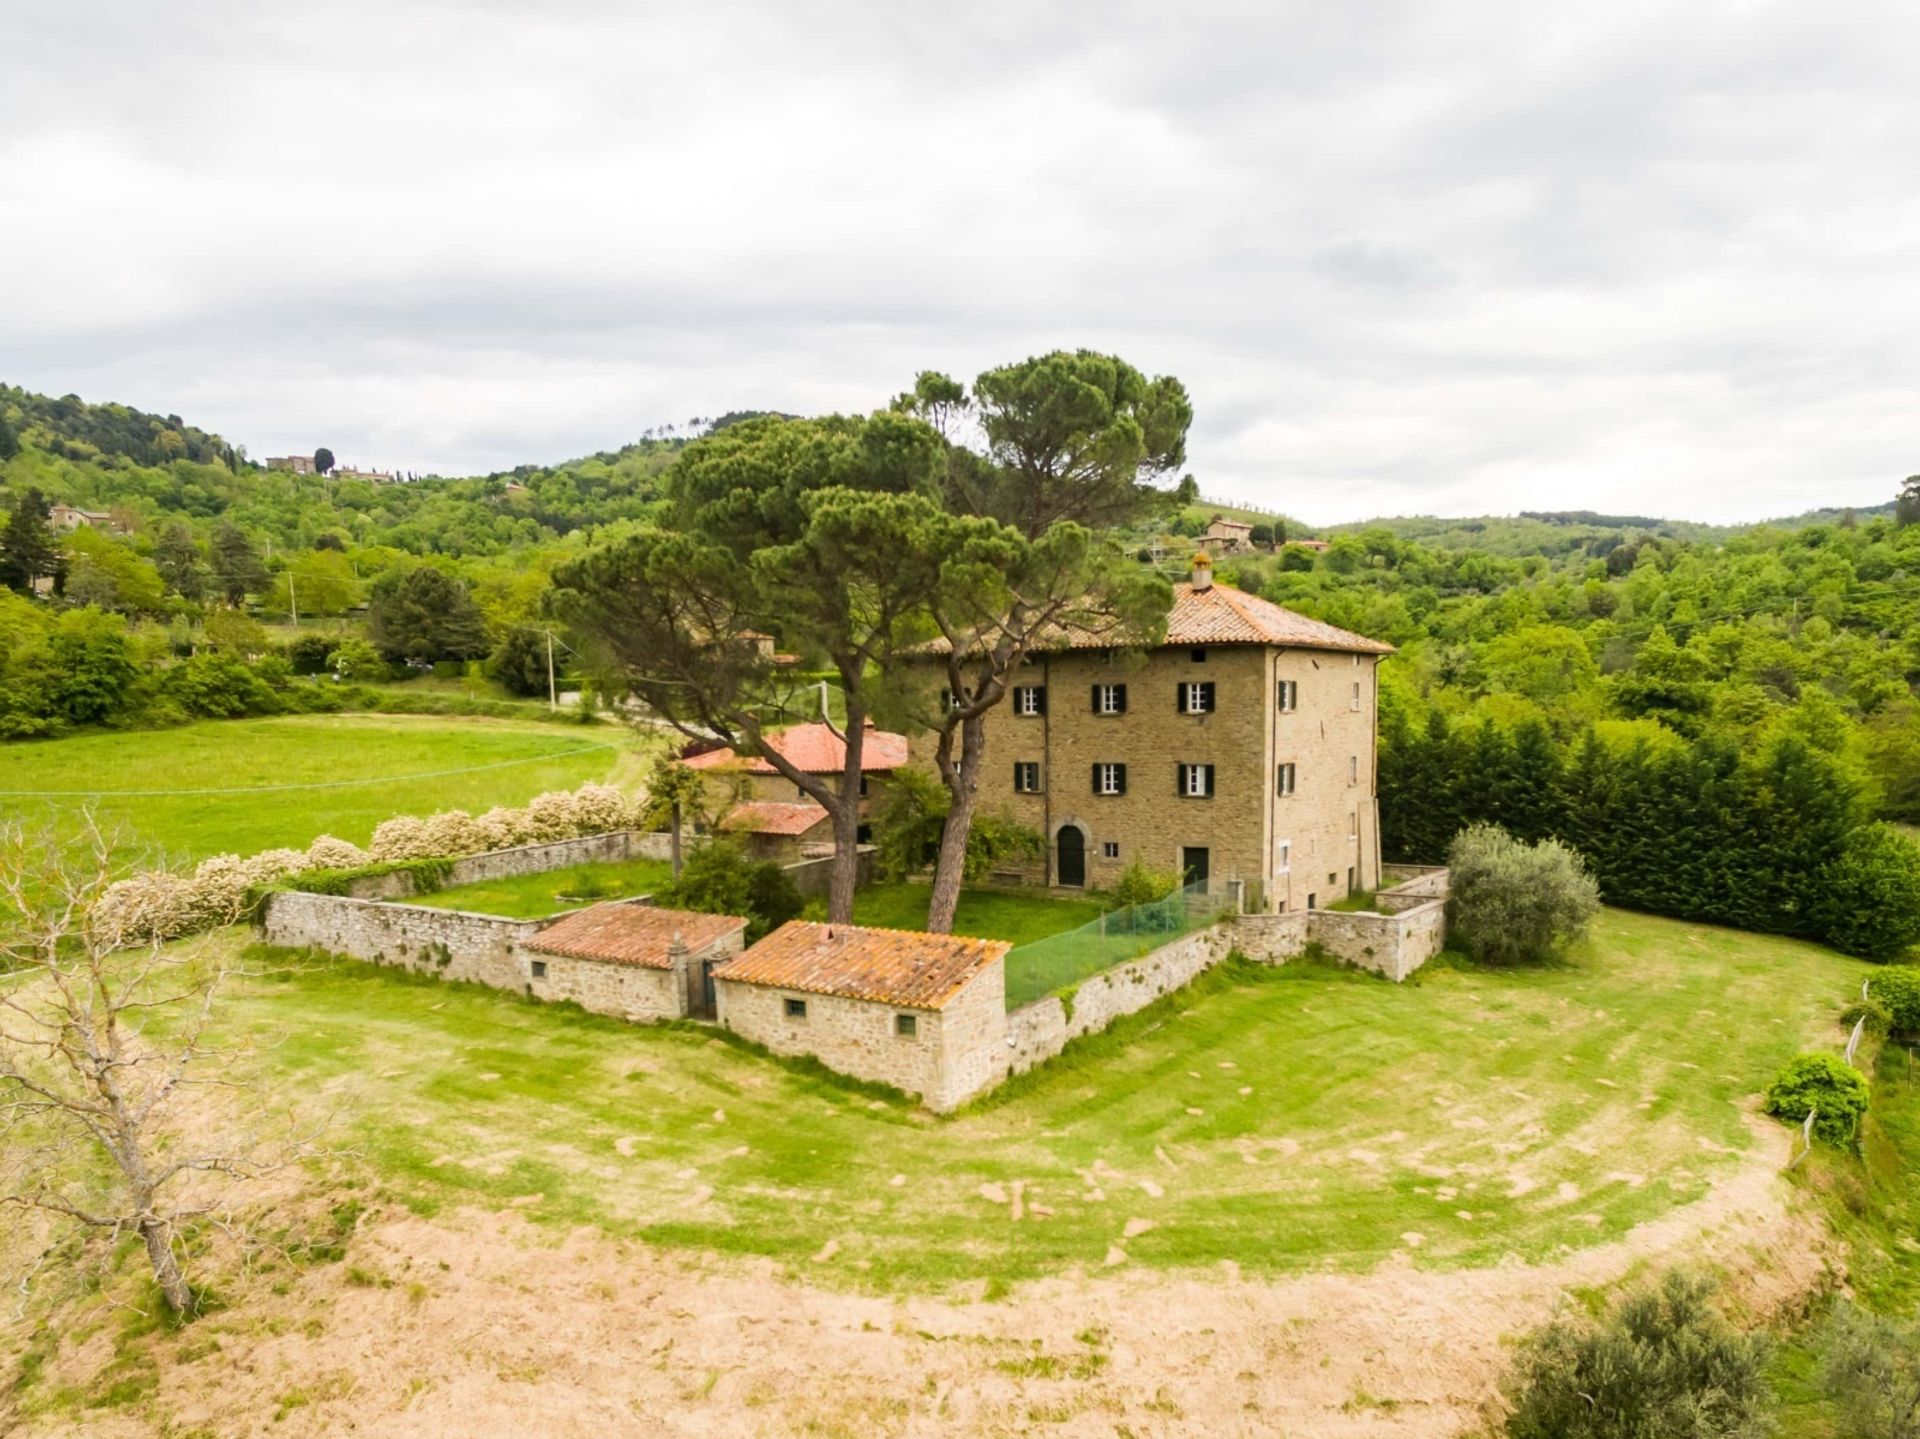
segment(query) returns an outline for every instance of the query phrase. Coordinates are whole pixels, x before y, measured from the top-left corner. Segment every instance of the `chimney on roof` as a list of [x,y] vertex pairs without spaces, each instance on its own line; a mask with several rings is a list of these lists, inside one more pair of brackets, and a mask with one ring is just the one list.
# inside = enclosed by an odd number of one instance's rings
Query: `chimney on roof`
[[1213,582],[1211,557],[1203,551],[1195,555],[1192,562],[1191,579],[1192,588],[1196,591],[1205,591],[1211,588]]

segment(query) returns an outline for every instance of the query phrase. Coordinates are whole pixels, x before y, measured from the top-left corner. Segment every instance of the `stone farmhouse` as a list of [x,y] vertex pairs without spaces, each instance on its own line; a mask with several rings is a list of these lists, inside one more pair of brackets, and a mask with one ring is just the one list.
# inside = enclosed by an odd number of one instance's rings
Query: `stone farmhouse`
[[570,912],[523,941],[527,994],[537,999],[578,1002],[586,1010],[634,1019],[713,1018],[715,1013],[713,974],[716,967],[743,949],[746,918],[675,910],[631,903],[610,903]]
[[264,462],[269,470],[308,475],[314,474],[313,460],[310,456],[295,455],[291,456],[269,457]]
[[[1379,885],[1381,871],[1376,784],[1377,662],[1393,648],[1213,581],[1210,558],[1202,553],[1176,591],[1164,642],[1144,652],[1117,649],[1103,636],[1066,631],[1036,650],[986,721],[988,762],[979,805],[1040,831],[1047,843],[1040,859],[994,878],[1064,888],[1109,887],[1132,861],[1181,872],[1188,883],[1236,890],[1243,913],[1317,909]],[[915,759],[929,760],[936,736],[927,733],[912,742]]]
[[50,506],[48,514],[48,523],[56,532],[67,533],[84,527],[107,529],[117,533],[125,531],[110,513],[90,511],[63,503]]
[[[737,833],[806,840],[813,834],[814,824],[803,824],[802,810],[815,811],[815,823],[825,823],[827,812],[761,756],[740,756],[729,746],[686,757],[682,762],[708,779],[709,803],[724,812],[720,827]],[[823,721],[794,726],[764,741],[804,773],[836,781],[845,768],[846,746],[840,732]],[[865,820],[894,771],[908,763],[909,745],[905,736],[877,729],[869,720],[864,736],[861,757],[861,843],[869,838]],[[821,832],[830,844],[830,830]]]
[[1251,553],[1255,547],[1252,541],[1252,524],[1229,519],[1215,514],[1200,538],[1200,545],[1211,554],[1236,554]]

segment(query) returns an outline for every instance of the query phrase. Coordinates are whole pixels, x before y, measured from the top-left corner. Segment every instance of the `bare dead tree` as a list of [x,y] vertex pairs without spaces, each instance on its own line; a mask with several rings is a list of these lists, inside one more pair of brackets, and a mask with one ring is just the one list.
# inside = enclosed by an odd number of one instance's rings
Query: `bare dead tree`
[[[19,823],[0,824],[0,1209],[34,1210],[111,1240],[137,1233],[166,1306],[178,1315],[193,1311],[196,1299],[182,1260],[183,1227],[230,1216],[230,1181],[258,1178],[308,1153],[308,1141],[243,1090],[240,1053],[210,1043],[210,1028],[222,990],[239,974],[230,937],[214,933],[191,942],[165,943],[137,906],[105,899],[118,873],[112,838],[88,815],[75,839],[29,832]],[[218,917],[225,924],[238,920],[244,901],[234,897]]]

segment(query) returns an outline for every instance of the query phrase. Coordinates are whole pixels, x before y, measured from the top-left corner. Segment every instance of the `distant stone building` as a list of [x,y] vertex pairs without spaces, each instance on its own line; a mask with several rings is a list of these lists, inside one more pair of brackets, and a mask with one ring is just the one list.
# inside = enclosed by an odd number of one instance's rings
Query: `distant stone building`
[[1201,546],[1212,554],[1239,554],[1252,552],[1254,548],[1251,537],[1253,528],[1251,524],[1225,518],[1215,514],[1200,539]]
[[310,475],[315,472],[312,458],[308,456],[282,456],[266,458],[265,465],[270,470],[288,472],[297,474]]
[[945,1112],[1000,1081],[1006,1071],[1005,941],[793,920],[713,971],[719,1024],[782,1055],[812,1055],[837,1072],[884,1083],[918,1096],[931,1109]]
[[[1143,653],[1115,649],[1107,636],[1062,632],[1039,645],[1012,681],[1011,694],[986,716],[987,756],[979,797],[981,813],[1003,813],[1045,836],[1041,858],[1009,869],[1001,878],[1070,888],[1109,887],[1135,859],[1208,887],[1237,884],[1245,908],[1261,913],[1319,908],[1379,884],[1380,856],[1375,774],[1376,665],[1393,648],[1213,581],[1211,560],[1200,554],[1188,582],[1176,584],[1164,641]],[[914,736],[914,758],[926,761],[937,736]]]
[[124,528],[110,513],[89,511],[63,503],[50,506],[48,523],[56,532],[65,533],[84,527],[104,528],[118,533]]
[[336,480],[351,480],[383,485],[401,483],[397,475],[389,472],[368,471],[336,466],[330,473],[330,477]]

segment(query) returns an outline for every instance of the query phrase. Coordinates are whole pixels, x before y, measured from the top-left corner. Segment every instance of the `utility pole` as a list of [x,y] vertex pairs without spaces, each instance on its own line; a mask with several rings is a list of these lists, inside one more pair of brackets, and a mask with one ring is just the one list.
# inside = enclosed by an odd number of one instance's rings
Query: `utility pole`
[[297,606],[297,595],[295,577],[290,567],[285,573],[288,580],[291,615],[293,627],[297,630],[299,622]]
[[546,645],[547,674],[549,690],[550,712],[557,712],[557,692],[555,678],[553,652],[553,632],[549,629],[545,631]]

